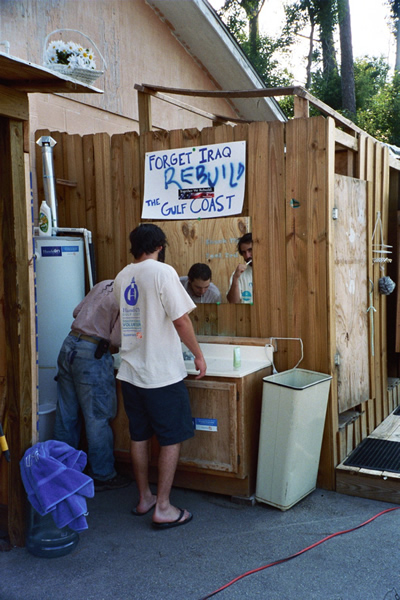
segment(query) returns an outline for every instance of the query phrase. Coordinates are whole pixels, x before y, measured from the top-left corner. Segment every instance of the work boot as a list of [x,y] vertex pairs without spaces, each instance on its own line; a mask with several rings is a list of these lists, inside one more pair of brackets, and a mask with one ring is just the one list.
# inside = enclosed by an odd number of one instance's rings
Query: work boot
[[97,479],[93,479],[95,491],[98,492],[109,490],[119,489],[124,488],[131,484],[132,480],[119,474],[111,479],[103,481]]

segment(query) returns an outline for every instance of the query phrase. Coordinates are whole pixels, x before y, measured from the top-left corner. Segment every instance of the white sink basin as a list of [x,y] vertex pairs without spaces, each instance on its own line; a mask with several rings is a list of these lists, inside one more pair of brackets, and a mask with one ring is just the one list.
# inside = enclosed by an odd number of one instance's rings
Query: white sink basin
[[[207,364],[206,376],[227,377],[235,377],[239,378],[264,368],[272,365],[272,359],[273,347],[268,345],[266,346],[250,346],[223,344],[199,343]],[[239,369],[234,369],[233,364],[233,352],[235,347],[239,347],[241,356],[241,365]],[[188,374],[194,375],[198,374],[193,360],[185,360],[185,366]],[[186,347],[183,345],[183,352],[188,352]]]

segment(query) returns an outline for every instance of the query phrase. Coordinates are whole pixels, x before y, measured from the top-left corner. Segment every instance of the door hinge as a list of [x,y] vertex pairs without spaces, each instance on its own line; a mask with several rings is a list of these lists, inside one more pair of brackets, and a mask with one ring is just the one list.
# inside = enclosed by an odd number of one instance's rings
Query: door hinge
[[340,354],[338,353],[336,353],[334,357],[334,362],[335,366],[340,366],[341,363],[340,358]]
[[337,220],[338,218],[338,212],[339,212],[337,207],[334,207],[332,210],[332,218],[333,220]]
[[240,465],[241,459],[240,455],[238,453],[237,458],[237,464]]

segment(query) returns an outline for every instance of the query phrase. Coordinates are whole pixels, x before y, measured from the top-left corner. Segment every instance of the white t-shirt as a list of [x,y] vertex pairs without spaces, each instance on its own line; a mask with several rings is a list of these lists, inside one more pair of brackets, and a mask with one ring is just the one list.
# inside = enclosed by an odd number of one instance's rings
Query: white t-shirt
[[183,358],[181,340],[172,322],[197,307],[184,289],[175,270],[170,266],[152,259],[147,259],[141,262],[128,265],[117,276],[114,283],[114,292],[120,305],[121,333],[121,365],[118,372],[117,378],[143,388],[163,387],[180,381],[187,376]]
[[[252,267],[250,264],[241,274],[238,280],[241,302],[242,303],[246,303],[248,304],[253,302],[253,278]],[[234,273],[231,274],[229,288],[231,287]]]

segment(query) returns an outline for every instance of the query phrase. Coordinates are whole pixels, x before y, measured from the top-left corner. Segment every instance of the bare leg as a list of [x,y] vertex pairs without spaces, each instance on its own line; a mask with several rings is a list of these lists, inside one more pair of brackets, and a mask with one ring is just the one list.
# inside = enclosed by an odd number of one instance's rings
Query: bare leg
[[[177,508],[170,504],[170,494],[173,481],[179,457],[181,444],[173,444],[175,445],[161,446],[158,463],[158,477],[157,500],[156,506],[153,517],[153,521],[161,523],[164,522],[175,521],[179,516],[180,512]],[[189,517],[189,513],[185,510],[181,520],[184,521]]]
[[146,513],[156,502],[156,496],[152,494],[149,484],[148,477],[149,451],[149,441],[143,441],[139,442],[131,441],[131,454],[134,474],[139,492],[139,502],[136,508],[136,511]]

